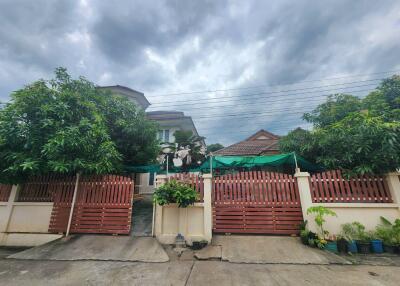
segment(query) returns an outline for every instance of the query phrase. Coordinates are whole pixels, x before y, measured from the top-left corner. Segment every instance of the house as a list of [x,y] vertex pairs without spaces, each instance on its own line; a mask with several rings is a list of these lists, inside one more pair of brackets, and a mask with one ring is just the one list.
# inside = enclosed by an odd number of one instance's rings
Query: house
[[[158,139],[162,142],[167,142],[171,143],[175,142],[174,133],[179,130],[188,130],[192,131],[193,135],[199,136],[198,132],[191,117],[189,116],[185,116],[183,112],[175,111],[153,111],[149,112],[145,112],[148,118],[155,121],[159,124],[160,128],[158,135]],[[205,145],[204,141],[202,144]]]
[[218,156],[251,156],[270,155],[279,154],[279,136],[267,131],[262,129],[251,136],[244,140],[221,149],[213,153],[213,155]]
[[135,105],[143,110],[146,110],[150,105],[150,103],[144,95],[143,93],[127,87],[119,85],[115,85],[113,86],[104,86],[98,87],[98,89],[110,91],[112,94],[121,95],[126,97],[130,100],[135,103]]
[[[192,131],[194,135],[199,136],[198,132],[192,119],[190,116],[186,116],[183,112],[177,111],[150,111],[146,113],[148,119],[156,121],[161,129],[158,132],[158,139],[162,142],[175,143],[174,133],[179,130]],[[143,93],[127,87],[119,85],[114,85],[112,86],[107,86],[99,87],[99,89],[108,90],[113,94],[125,96],[130,100],[135,103],[135,105],[145,111],[151,105]],[[149,194],[153,193],[155,185],[155,173],[141,173],[135,175],[135,183],[137,191],[142,194]],[[204,147],[206,146],[204,141],[200,142]]]

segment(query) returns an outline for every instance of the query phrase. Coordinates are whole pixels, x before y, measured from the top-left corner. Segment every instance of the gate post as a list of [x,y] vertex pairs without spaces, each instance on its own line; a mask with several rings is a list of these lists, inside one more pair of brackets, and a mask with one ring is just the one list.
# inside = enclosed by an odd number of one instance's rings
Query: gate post
[[[19,189],[19,185],[13,185],[9,195],[8,201],[6,203],[6,211],[3,218],[1,219],[0,224],[0,232],[7,232],[11,216],[13,209],[13,203],[16,202],[18,195]],[[1,242],[1,238],[0,240]]]
[[394,203],[400,204],[400,172],[393,172],[386,175],[386,179],[388,183],[389,189],[390,192]]
[[312,201],[310,185],[309,181],[310,175],[308,172],[298,172],[294,175],[297,179],[297,182],[299,190],[299,192],[301,207],[303,215],[303,219],[306,220],[308,216],[307,215],[307,210],[311,205],[312,207]]
[[205,238],[210,244],[212,237],[212,175],[210,174],[204,174],[203,176],[204,188],[204,200],[203,198],[204,204],[203,202],[204,210],[203,208],[204,216],[204,232]]
[[[153,221],[152,232],[152,236],[156,236],[162,233],[162,219],[163,211],[161,206],[155,203],[153,203]],[[157,175],[156,178],[156,188],[160,187],[162,185],[167,182],[167,176],[165,175]]]

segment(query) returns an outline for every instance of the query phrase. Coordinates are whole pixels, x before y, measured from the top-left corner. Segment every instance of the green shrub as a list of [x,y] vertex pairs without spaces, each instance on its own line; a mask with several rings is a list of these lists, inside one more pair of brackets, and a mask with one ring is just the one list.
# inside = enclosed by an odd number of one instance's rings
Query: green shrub
[[316,206],[312,207],[307,208],[307,214],[315,214],[315,222],[319,228],[319,234],[318,234],[321,239],[325,239],[326,237],[329,233],[323,228],[323,224],[326,222],[324,217],[327,215],[333,216],[337,216],[335,212],[323,206]]
[[389,245],[395,245],[400,244],[400,219],[396,219],[394,223],[392,223],[385,218],[381,216],[381,222],[376,228],[376,236],[384,242],[384,244]]
[[176,203],[178,204],[178,207],[183,208],[194,204],[198,197],[197,192],[188,184],[174,180],[170,180],[155,190],[154,196],[153,198],[154,202],[162,206],[167,204]]
[[365,230],[365,226],[359,222],[353,222],[352,225],[354,226],[355,234],[355,240],[362,242],[368,242],[370,241],[372,237],[372,233],[370,232],[366,232]]
[[349,242],[351,242],[355,240],[357,235],[357,230],[355,225],[353,224],[355,223],[346,223],[341,226],[342,228],[341,235],[343,238]]

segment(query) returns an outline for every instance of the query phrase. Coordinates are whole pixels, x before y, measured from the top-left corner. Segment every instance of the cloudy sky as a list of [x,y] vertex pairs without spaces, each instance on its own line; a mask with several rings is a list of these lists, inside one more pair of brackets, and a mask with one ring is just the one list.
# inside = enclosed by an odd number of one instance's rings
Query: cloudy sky
[[207,143],[219,142],[229,144],[247,137],[259,129],[263,128],[281,135],[298,126],[308,127],[301,120],[301,113],[310,110],[332,93],[347,92],[362,96],[374,88],[380,79],[400,71],[400,1],[250,1],[153,1],[35,0],[0,0],[0,101],[7,101],[10,93],[39,78],[50,78],[55,67],[64,66],[75,76],[82,75],[99,85],[124,85],[143,92],[152,104],[151,110],[180,110],[193,117],[200,134],[207,137]]

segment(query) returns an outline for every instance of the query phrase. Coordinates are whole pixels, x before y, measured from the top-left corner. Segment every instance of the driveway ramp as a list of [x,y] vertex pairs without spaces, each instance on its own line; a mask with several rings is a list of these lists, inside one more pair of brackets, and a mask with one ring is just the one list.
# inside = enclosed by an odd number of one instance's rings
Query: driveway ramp
[[6,258],[40,260],[64,260],[68,261],[81,260],[127,261],[150,262],[165,262],[169,261],[169,257],[162,247],[155,238],[148,237],[115,236],[97,235],[76,235],[67,240],[60,239],[40,246],[29,249],[7,257]]

